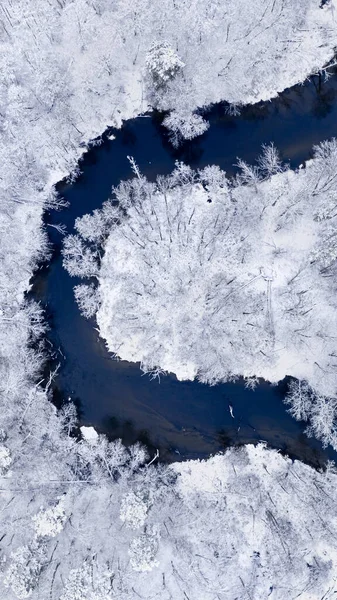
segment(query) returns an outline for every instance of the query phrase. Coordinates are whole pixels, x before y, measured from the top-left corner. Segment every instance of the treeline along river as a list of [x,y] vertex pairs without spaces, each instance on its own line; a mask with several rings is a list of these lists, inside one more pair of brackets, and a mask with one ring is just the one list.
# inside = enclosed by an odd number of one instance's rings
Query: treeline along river
[[[255,391],[246,390],[242,381],[212,387],[195,382],[180,382],[172,375],[164,376],[158,381],[142,375],[138,364],[112,360],[95,328],[95,323],[82,317],[74,300],[73,287],[78,281],[70,277],[63,268],[61,254],[62,237],[51,225],[62,222],[71,234],[75,218],[98,208],[111,194],[111,188],[132,175],[127,155],[132,155],[144,175],[152,180],[159,174],[171,173],[177,159],[196,168],[216,163],[231,176],[236,172],[237,156],[252,164],[260,152],[262,144],[274,142],[285,162],[296,168],[311,156],[313,145],[337,134],[337,77],[335,73],[326,83],[319,77],[313,77],[304,84],[286,91],[273,101],[244,108],[239,116],[230,116],[225,104],[215,105],[206,115],[211,124],[209,130],[202,136],[176,150],[171,145],[161,124],[162,116],[155,113],[126,122],[121,130],[105,132],[102,145],[91,148],[79,163],[82,173],[74,184],[60,183],[57,190],[70,204],[61,212],[46,213],[46,222],[53,247],[52,261],[40,269],[34,278],[31,295],[45,307],[50,327],[47,337],[52,347],[52,361],[61,363],[54,385],[54,399],[57,404],[70,397],[78,404],[81,424],[92,425],[112,438],[121,437],[126,444],[140,439],[152,448],[159,448],[162,461],[192,458],[203,458],[230,445],[265,440],[269,445],[315,466],[321,466],[328,458],[337,460],[337,454],[304,434],[305,424],[296,422],[288,413],[282,400],[287,388],[286,380],[275,387],[262,381]],[[108,139],[112,132],[115,140]]]

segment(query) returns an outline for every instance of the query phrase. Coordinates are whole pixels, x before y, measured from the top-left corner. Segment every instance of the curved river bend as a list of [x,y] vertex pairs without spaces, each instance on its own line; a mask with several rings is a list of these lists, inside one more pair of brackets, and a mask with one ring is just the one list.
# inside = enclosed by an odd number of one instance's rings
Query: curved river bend
[[[265,440],[269,445],[315,466],[321,466],[328,458],[337,460],[337,454],[330,449],[324,450],[319,442],[304,435],[304,423],[298,423],[289,416],[282,401],[286,388],[285,382],[274,387],[262,381],[254,392],[245,389],[242,382],[211,387],[195,382],[178,382],[172,374],[154,381],[141,374],[139,365],[111,359],[92,322],[81,317],[73,297],[73,286],[79,282],[64,271],[60,255],[61,237],[53,228],[48,227],[55,250],[51,262],[36,274],[31,295],[45,306],[50,323],[48,337],[54,348],[53,359],[61,364],[54,386],[54,398],[57,403],[70,396],[80,408],[81,424],[92,425],[112,438],[121,437],[126,444],[139,439],[153,448],[159,448],[163,460],[203,458],[230,445]],[[273,101],[245,108],[237,118],[226,114],[226,105],[217,105],[207,115],[211,125],[207,133],[175,151],[169,143],[160,124],[160,115],[143,116],[126,123],[121,130],[113,132],[117,139],[111,141],[105,133],[103,145],[92,148],[81,161],[82,174],[74,185],[58,184],[59,191],[69,203],[69,207],[61,212],[46,215],[46,224],[64,223],[70,233],[76,218],[100,206],[110,195],[112,186],[133,175],[126,155],[133,155],[143,174],[150,179],[171,172],[176,160],[182,160],[193,167],[203,167],[209,164],[217,164],[229,174],[234,174],[237,157],[253,163],[265,143],[275,142],[284,160],[294,168],[310,157],[313,145],[337,134],[337,76],[324,83],[317,77],[284,93]],[[229,403],[233,408],[234,418],[230,416]]]

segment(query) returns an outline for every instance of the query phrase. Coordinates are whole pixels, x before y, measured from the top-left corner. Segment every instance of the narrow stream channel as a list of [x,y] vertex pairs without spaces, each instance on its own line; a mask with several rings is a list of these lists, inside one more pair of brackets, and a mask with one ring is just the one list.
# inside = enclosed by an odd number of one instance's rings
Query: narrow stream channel
[[[67,274],[63,268],[60,253],[62,238],[52,227],[47,227],[54,250],[52,261],[39,270],[34,279],[31,295],[45,307],[50,326],[48,338],[53,347],[53,360],[61,363],[54,387],[54,399],[59,403],[70,396],[79,405],[81,424],[92,425],[112,438],[121,437],[126,444],[139,439],[153,448],[159,448],[162,460],[176,460],[190,458],[203,458],[230,445],[265,440],[269,445],[315,466],[320,466],[328,459],[337,460],[337,454],[330,448],[324,450],[319,442],[304,435],[304,423],[298,423],[290,417],[282,400],[287,387],[285,381],[275,387],[263,381],[254,392],[245,389],[243,381],[211,387],[195,382],[178,382],[173,375],[162,377],[160,383],[142,375],[139,365],[111,359],[95,328],[95,323],[80,316],[73,294],[73,287],[78,281]],[[144,175],[153,180],[157,175],[171,172],[177,159],[197,168],[216,163],[230,175],[234,174],[237,157],[253,163],[265,143],[274,142],[285,161],[295,168],[311,156],[312,146],[337,134],[337,77],[336,73],[327,83],[316,76],[305,83],[285,92],[275,100],[243,109],[241,115],[234,117],[227,114],[225,104],[217,105],[206,115],[212,125],[206,134],[176,150],[172,148],[162,127],[160,115],[144,116],[125,123],[121,130],[113,132],[117,139],[111,141],[105,133],[103,145],[91,149],[80,163],[82,174],[72,186],[61,181],[57,189],[70,204],[62,212],[46,214],[46,224],[64,223],[71,233],[75,218],[98,208],[110,196],[111,188],[132,175],[127,155],[133,156]],[[229,403],[233,406],[234,419],[230,416]]]

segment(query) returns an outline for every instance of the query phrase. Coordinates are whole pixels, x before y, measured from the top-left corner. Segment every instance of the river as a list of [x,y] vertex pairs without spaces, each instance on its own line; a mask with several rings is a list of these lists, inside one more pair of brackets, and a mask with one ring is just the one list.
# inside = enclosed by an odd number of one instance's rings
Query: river
[[[148,445],[151,451],[159,447],[161,459],[167,461],[206,457],[230,445],[264,440],[271,446],[317,467],[329,459],[337,460],[337,454],[331,448],[323,449],[320,443],[304,434],[305,424],[296,422],[288,413],[282,400],[286,390],[286,381],[274,386],[262,381],[255,391],[246,390],[242,381],[210,387],[196,382],[179,382],[172,374],[153,381],[141,373],[138,364],[112,360],[95,328],[95,323],[80,316],[73,294],[73,286],[79,281],[70,277],[63,268],[60,253],[62,238],[50,224],[64,223],[69,233],[73,232],[74,219],[101,206],[111,193],[111,187],[132,175],[127,155],[133,155],[143,174],[150,179],[171,172],[177,159],[197,168],[216,163],[230,175],[235,174],[237,157],[254,163],[263,143],[274,142],[285,161],[294,169],[312,155],[312,145],[337,134],[337,74],[325,82],[315,76],[304,84],[286,91],[273,101],[244,108],[239,116],[229,116],[225,103],[215,106],[206,114],[211,126],[204,135],[174,151],[161,124],[162,116],[155,113],[126,122],[121,130],[105,132],[102,145],[91,148],[79,163],[82,173],[74,184],[60,183],[57,189],[69,203],[68,209],[46,214],[45,219],[53,248],[53,258],[36,273],[30,295],[43,304],[50,325],[47,348],[51,345],[50,362],[61,364],[54,385],[54,401],[58,405],[70,396],[79,407],[80,425],[92,425],[112,438],[120,437],[127,444],[140,440]],[[115,140],[108,139],[111,132],[116,136]],[[234,418],[230,414],[229,405],[232,406]]]

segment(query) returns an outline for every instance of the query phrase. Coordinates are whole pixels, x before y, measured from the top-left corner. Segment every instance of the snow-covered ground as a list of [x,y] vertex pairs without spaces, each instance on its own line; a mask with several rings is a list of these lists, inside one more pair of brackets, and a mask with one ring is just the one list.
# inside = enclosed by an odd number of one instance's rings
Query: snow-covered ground
[[[297,172],[282,167],[273,146],[266,147],[255,168],[241,162],[241,173],[233,184],[218,167],[208,167],[197,173],[180,164],[172,175],[151,183],[139,174],[131,181],[122,183],[115,192],[119,209],[107,203],[102,210],[76,220],[78,234],[65,239],[64,264],[71,274],[98,277],[98,290],[81,286],[75,290],[82,311],[87,314],[97,313],[97,323],[110,351],[128,361],[141,362],[143,370],[154,374],[160,370],[174,372],[179,379],[197,379],[211,384],[243,376],[251,386],[257,376],[275,383],[287,376],[306,381],[315,392],[316,432],[323,440],[337,446],[335,427],[337,379],[336,371],[337,343],[337,303],[334,284],[336,274],[337,240],[335,221],[337,214],[337,142],[333,140],[316,148],[314,159]],[[302,393],[302,410],[293,411],[297,418],[309,418],[310,400],[305,411]],[[98,260],[100,244],[105,248],[101,265]]]
[[[158,566],[155,580],[142,574],[135,581],[131,565],[137,565],[138,553],[150,561],[163,530],[173,524],[179,534],[178,509],[158,531],[155,520],[152,527],[138,531],[135,541],[125,535],[126,523],[115,518],[112,508],[129,510],[118,494],[125,488],[112,482],[111,464],[139,464],[139,458],[126,458],[124,449],[101,442],[96,453],[66,435],[72,430],[74,415],[70,404],[58,416],[38,381],[44,353],[35,342],[44,328],[39,307],[24,302],[24,292],[40,259],[47,254],[46,236],[41,227],[43,210],[56,202],[51,186],[74,171],[85,144],[110,125],[117,125],[147,109],[150,104],[173,111],[170,127],[189,136],[201,130],[204,124],[191,116],[193,110],[224,98],[235,105],[269,98],[315,71],[332,58],[337,38],[333,0],[321,10],[318,0],[259,2],[202,2],[99,0],[3,0],[0,9],[1,80],[0,191],[0,356],[1,568],[2,599],[11,600],[28,597],[70,600],[108,600],[109,596],[128,599],[148,596],[149,585],[157,585],[156,596],[169,599],[166,580],[175,580],[173,598],[187,598],[181,578],[194,564],[189,536],[179,544],[184,572],[177,572],[174,558],[164,575]],[[333,481],[299,466],[295,467],[306,474],[302,497],[313,496],[312,510],[305,506],[309,519],[299,551],[310,548],[301,580],[307,588],[301,598],[309,597],[314,586],[323,594],[320,581],[332,586],[334,565],[324,561],[333,557],[333,535],[323,550],[314,541],[334,532],[334,517],[325,504]],[[153,45],[165,42],[181,66],[167,84],[159,85],[153,70]],[[161,470],[143,470],[139,476],[139,486],[150,490],[160,476]],[[270,573],[280,573],[272,547],[265,559]],[[268,544],[276,543],[284,521],[273,521],[273,510],[269,505],[274,536]],[[234,595],[242,595],[247,584],[246,575],[233,583]],[[242,566],[253,582],[257,561]],[[315,498],[325,506],[315,525]],[[219,552],[222,574],[228,556]],[[165,80],[167,58],[158,67]],[[195,589],[197,598],[204,595],[198,581]],[[170,484],[158,483],[158,489],[171,490]],[[228,598],[227,591],[217,590],[218,598]],[[166,556],[175,556],[177,546],[173,545]],[[281,578],[277,597],[284,598]],[[96,543],[102,543],[107,551],[101,553]],[[233,558],[241,553],[239,540]],[[295,529],[297,516],[303,509],[291,517]],[[120,555],[117,540],[125,545]],[[194,508],[191,525],[196,519]],[[137,514],[143,514],[141,503]]]
[[[1,597],[10,600],[17,598],[68,600],[150,600],[195,600],[233,600],[237,598],[284,600],[288,598],[333,600],[336,588],[337,556],[337,475],[329,469],[324,475],[299,462],[294,462],[261,445],[229,450],[206,461],[190,461],[166,467],[141,466],[146,457],[139,446],[128,452],[118,443],[108,445],[104,438],[92,436],[80,443],[66,438],[59,471],[52,473],[45,460],[28,465],[26,478],[18,477],[18,469],[6,464],[4,485],[10,489],[2,497],[2,575],[0,583]],[[13,493],[19,486],[21,494]]]

